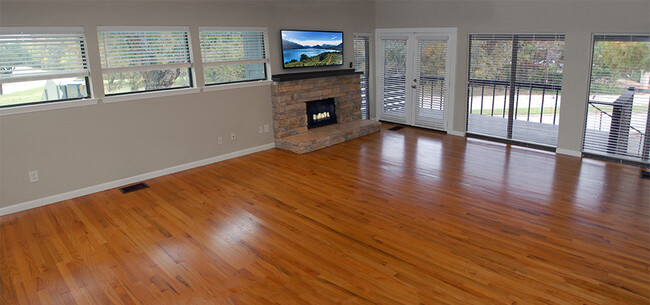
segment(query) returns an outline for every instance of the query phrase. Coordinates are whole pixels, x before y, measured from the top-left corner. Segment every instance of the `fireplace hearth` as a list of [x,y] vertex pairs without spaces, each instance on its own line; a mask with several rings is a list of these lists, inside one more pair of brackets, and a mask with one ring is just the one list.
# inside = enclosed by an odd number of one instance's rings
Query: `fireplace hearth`
[[335,104],[335,100],[331,98],[306,102],[306,111],[307,117],[308,129],[337,123]]

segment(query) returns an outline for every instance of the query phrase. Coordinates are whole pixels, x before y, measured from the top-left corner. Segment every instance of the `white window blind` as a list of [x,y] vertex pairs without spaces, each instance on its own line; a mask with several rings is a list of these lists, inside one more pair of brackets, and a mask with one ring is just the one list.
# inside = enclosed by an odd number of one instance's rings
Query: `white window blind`
[[583,147],[583,152],[597,155],[641,162],[650,165],[649,157],[650,147],[649,139],[650,123],[650,50],[650,35],[594,35],[593,52],[587,114]]
[[560,111],[561,89],[564,53],[564,34],[471,34],[470,38],[470,56],[468,98],[468,110],[467,131],[471,133],[552,147],[556,147]]
[[370,52],[370,35],[364,34],[355,34],[354,39],[354,67],[356,71],[364,72],[360,75],[361,81],[361,93],[362,101],[361,110],[363,119],[369,119],[369,91],[370,82],[369,84],[370,72],[369,68],[370,66],[370,60],[369,56]]
[[23,81],[70,77],[83,77],[88,76],[86,53],[86,48],[83,29],[79,28],[64,28],[53,30],[26,30],[3,28],[0,31],[0,83],[19,82]]
[[110,95],[190,87],[192,84],[190,70],[192,65],[188,29],[184,27],[171,29],[127,28],[109,28],[99,27],[98,34],[100,56],[104,81],[105,95]]
[[189,47],[188,31],[170,31],[101,31],[98,33],[100,54],[103,73],[117,72],[136,71],[147,69],[151,70],[177,68],[189,68],[191,65]]
[[266,54],[266,36],[264,30],[211,29],[207,28],[201,28],[199,34],[205,81],[206,85],[247,81],[262,80],[267,79],[266,70],[267,57]]

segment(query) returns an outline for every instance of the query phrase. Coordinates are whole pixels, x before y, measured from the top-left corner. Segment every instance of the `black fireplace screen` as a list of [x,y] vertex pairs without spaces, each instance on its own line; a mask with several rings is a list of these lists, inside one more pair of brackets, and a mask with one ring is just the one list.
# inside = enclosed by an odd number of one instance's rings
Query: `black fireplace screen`
[[335,102],[333,98],[329,98],[327,99],[312,101],[306,103],[308,126],[309,129],[316,127],[337,123],[336,115],[335,110]]

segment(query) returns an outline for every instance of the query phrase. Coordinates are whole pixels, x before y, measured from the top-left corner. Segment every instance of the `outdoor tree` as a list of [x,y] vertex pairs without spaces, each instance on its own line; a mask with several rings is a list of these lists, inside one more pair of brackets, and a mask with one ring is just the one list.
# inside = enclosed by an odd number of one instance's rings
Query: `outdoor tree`
[[[152,90],[171,87],[180,74],[180,69],[168,69],[166,70],[151,70],[139,72],[142,78],[141,82],[144,83],[145,90]],[[163,62],[157,57],[155,52],[143,35],[127,35],[125,38],[127,45],[135,52],[142,52],[138,55],[143,59],[141,60],[157,64],[164,64],[167,62]]]
[[510,56],[512,52],[512,41],[508,40],[472,40],[471,45],[472,51],[470,61],[471,63],[470,78],[477,79],[489,79],[503,81],[508,81],[510,77],[511,58]]
[[[170,39],[164,35],[179,35],[176,33],[146,33],[131,32],[113,34],[109,39],[118,40],[114,44],[116,49],[114,58],[108,58],[121,67],[139,66],[142,62],[147,65],[163,65],[178,62],[179,54],[183,54],[185,46],[180,43],[179,44],[169,43]],[[178,81],[183,74],[183,69],[175,68],[170,69],[151,69],[139,71],[120,72],[108,73],[104,75],[106,91],[110,93],[126,91],[146,91],[173,87]]]
[[[206,33],[202,33],[201,48],[205,54],[209,54],[208,62],[221,62],[242,60],[246,60],[246,51],[245,42],[248,38],[244,35],[252,35],[239,32],[220,32],[215,34]],[[221,64],[223,65],[209,66],[204,67],[204,76],[206,83],[221,83],[237,81],[246,79],[246,74],[247,64]],[[255,58],[262,58],[264,55],[255,54]],[[228,52],[223,52],[224,47],[228,49]]]
[[387,41],[384,47],[385,51],[384,55],[385,57],[385,68],[386,74],[390,74],[395,73],[397,74],[404,73],[404,68],[406,64],[406,44],[399,41]]
[[519,81],[532,83],[561,85],[562,77],[564,56],[563,52],[564,42],[562,41],[544,40],[540,41],[531,40],[527,41],[520,41],[517,57],[517,80]]
[[421,76],[445,76],[446,68],[446,64],[447,46],[446,42],[427,42],[422,45],[420,50],[421,72]]
[[647,83],[650,78],[650,42],[634,41],[597,41],[594,46],[594,53],[592,71],[592,89],[596,89],[602,92],[619,93],[620,91],[632,86],[648,85]]

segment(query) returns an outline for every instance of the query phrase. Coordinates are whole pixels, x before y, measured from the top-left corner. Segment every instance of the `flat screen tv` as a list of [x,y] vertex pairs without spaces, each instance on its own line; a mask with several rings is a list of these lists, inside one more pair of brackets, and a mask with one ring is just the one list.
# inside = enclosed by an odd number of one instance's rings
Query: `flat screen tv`
[[327,66],[338,66],[343,65],[343,32],[331,31],[316,31],[294,30],[281,30],[282,42],[283,68],[287,69],[294,68],[318,67]]

